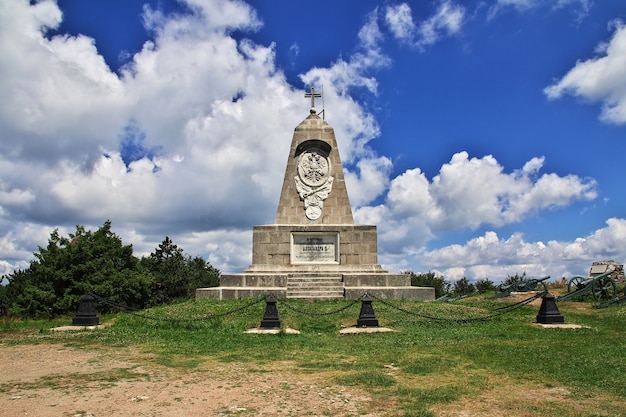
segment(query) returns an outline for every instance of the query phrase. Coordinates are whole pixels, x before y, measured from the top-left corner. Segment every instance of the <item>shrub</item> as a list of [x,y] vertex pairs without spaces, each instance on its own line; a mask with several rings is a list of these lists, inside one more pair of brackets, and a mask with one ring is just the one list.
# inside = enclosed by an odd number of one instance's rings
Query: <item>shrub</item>
[[453,287],[453,293],[459,295],[470,295],[476,292],[476,288],[473,283],[472,283],[465,277],[461,279],[454,282]]
[[448,289],[449,285],[445,280],[442,275],[438,275],[432,272],[416,274],[410,271],[409,271],[403,273],[408,274],[411,276],[411,286],[431,287],[435,287],[435,296],[436,298],[440,297],[446,293]]
[[493,291],[495,291],[496,288],[495,283],[488,279],[480,279],[482,280],[477,280],[474,285],[478,293],[481,294]]

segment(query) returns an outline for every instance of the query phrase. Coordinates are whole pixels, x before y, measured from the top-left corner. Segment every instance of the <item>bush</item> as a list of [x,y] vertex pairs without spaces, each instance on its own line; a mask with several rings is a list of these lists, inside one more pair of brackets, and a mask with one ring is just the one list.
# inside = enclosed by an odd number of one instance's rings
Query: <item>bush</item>
[[476,292],[476,288],[473,283],[472,283],[465,277],[461,279],[454,282],[453,287],[453,293],[459,295],[470,295]]
[[[0,314],[35,318],[74,313],[83,295],[90,291],[113,302],[134,308],[141,308],[192,297],[197,286],[217,286],[219,282],[219,271],[199,257],[193,258],[183,255],[182,251],[167,238],[147,260],[140,260],[133,256],[133,245],[123,245],[121,239],[111,231],[111,222],[107,221],[96,232],[88,231],[80,225],[67,237],[60,236],[58,230],[53,231],[46,247],[40,247],[27,269],[16,271],[1,278],[9,283],[0,289]],[[100,304],[101,310],[106,311],[108,306]]]
[[440,297],[446,293],[448,289],[449,285],[445,280],[442,275],[437,275],[432,272],[416,274],[410,271],[409,271],[403,273],[408,274],[411,276],[411,286],[431,287],[435,287],[435,296],[436,298]]
[[220,271],[213,267],[201,257],[192,258],[183,254],[183,250],[173,243],[168,236],[148,257],[141,258],[140,265],[153,276],[153,283],[150,304],[155,305],[164,304],[191,298],[195,295],[195,288],[219,286]]
[[483,294],[488,292],[495,291],[496,288],[495,283],[488,279],[483,279],[476,281],[474,285],[476,289],[479,294]]
[[522,275],[516,274],[512,276],[509,275],[503,282],[502,284],[505,285],[513,285],[523,283],[529,280],[526,276],[526,275],[525,271]]

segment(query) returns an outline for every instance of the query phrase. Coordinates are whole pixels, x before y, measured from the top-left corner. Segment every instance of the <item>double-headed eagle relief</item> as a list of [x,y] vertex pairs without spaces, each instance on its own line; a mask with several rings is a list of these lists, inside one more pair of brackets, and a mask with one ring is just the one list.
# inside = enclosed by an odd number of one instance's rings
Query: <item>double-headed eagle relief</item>
[[322,216],[323,202],[328,196],[332,190],[333,178],[330,174],[330,164],[327,156],[319,149],[312,148],[305,151],[301,154],[298,160],[297,169],[298,176],[294,177],[297,191],[300,197],[304,202],[306,217],[311,220],[317,220]]

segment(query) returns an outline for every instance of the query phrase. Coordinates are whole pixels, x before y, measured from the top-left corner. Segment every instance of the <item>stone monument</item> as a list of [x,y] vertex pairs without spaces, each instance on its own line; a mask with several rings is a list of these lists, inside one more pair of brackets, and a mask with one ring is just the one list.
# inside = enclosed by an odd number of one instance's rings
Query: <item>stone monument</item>
[[354,223],[335,135],[332,127],[319,117],[315,109],[315,98],[322,96],[312,88],[305,96],[311,99],[310,115],[295,128],[278,206],[275,224],[253,226],[252,264],[240,274],[222,274],[219,287],[196,289],[196,299],[207,297],[225,299],[256,297],[268,292],[280,298],[337,299],[359,299],[366,291],[376,297],[391,299],[434,300],[434,287],[411,287],[409,274],[389,274],[378,263],[377,232],[375,225],[359,225]]

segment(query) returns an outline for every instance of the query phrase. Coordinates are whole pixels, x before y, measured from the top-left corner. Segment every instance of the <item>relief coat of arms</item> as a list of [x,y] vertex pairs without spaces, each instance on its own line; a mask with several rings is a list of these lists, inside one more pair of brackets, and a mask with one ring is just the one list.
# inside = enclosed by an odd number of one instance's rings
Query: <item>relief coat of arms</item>
[[304,202],[305,213],[308,219],[312,220],[316,220],[321,217],[323,208],[323,202],[328,196],[332,190],[333,178],[330,174],[330,164],[328,159],[323,152],[317,149],[310,149],[300,154],[297,165],[297,171],[298,175],[295,178],[296,189],[300,197]]

